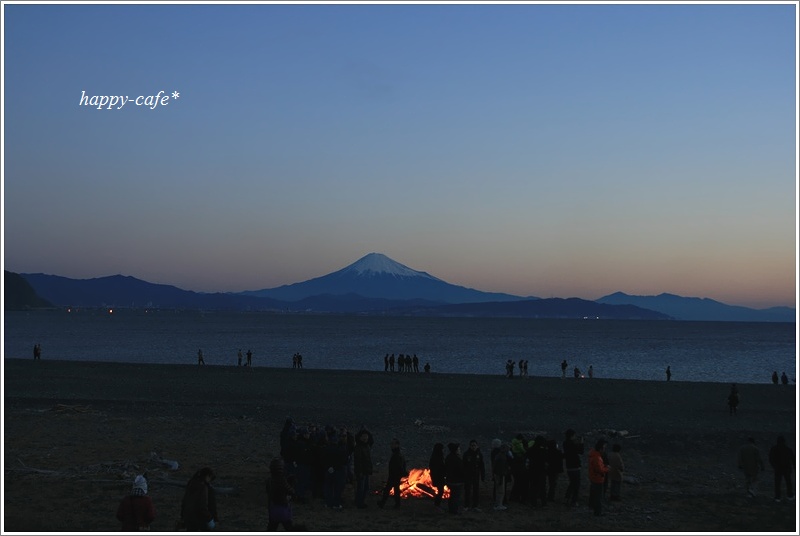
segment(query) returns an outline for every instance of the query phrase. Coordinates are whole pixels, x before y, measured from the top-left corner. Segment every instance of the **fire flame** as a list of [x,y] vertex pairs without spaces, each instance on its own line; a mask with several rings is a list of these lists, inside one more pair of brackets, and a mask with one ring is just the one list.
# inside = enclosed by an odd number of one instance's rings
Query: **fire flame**
[[[401,479],[400,490],[400,494],[401,498],[415,497],[424,498],[426,497],[431,498],[436,497],[437,489],[432,483],[430,475],[430,470],[427,468],[422,469],[414,468],[409,473],[408,477]],[[445,485],[443,495],[444,500],[450,497],[450,489]],[[390,490],[390,495],[394,495],[394,490]]]

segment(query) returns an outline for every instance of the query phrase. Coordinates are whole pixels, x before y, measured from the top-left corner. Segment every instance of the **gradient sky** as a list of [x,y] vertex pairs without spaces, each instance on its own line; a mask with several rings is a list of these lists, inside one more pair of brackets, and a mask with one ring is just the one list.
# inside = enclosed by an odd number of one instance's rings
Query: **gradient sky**
[[[273,287],[326,275],[373,251],[455,284],[483,290],[535,296],[597,298],[616,291],[644,295],[666,292],[755,307],[795,305],[797,276],[797,7],[791,3],[768,5],[387,5],[25,5],[4,3],[3,263],[6,270],[88,278],[119,273],[195,291],[239,291]],[[129,102],[119,111],[78,105],[82,94],[148,96],[163,91],[181,96],[154,110]]]

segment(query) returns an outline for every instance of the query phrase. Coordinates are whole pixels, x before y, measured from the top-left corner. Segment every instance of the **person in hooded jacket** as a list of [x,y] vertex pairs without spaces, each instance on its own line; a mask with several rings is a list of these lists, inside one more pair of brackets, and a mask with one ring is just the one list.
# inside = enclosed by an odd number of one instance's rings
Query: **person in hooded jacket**
[[144,475],[137,475],[133,481],[131,493],[122,499],[119,505],[116,515],[117,519],[122,523],[121,530],[127,532],[145,530],[150,530],[150,524],[155,520],[156,514],[154,505],[151,497],[147,495],[148,489],[147,481]]

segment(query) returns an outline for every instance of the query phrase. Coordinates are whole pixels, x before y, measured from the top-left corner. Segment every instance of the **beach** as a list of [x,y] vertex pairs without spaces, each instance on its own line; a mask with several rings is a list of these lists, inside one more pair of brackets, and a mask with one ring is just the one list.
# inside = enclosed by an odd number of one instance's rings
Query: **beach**
[[[520,432],[530,439],[539,434],[561,441],[569,427],[586,438],[586,452],[601,437],[620,443],[626,468],[621,501],[605,504],[605,516],[596,518],[586,504],[589,486],[583,457],[580,507],[569,508],[561,501],[568,482],[562,474],[555,501],[542,510],[512,503],[505,512],[492,511],[490,476],[481,488],[481,511],[451,516],[434,508],[430,499],[404,498],[401,508],[376,508],[377,496],[370,494],[367,509],[355,509],[352,486],[347,485],[343,510],[330,510],[320,501],[294,505],[294,520],[312,532],[530,532],[674,532],[797,532],[797,503],[773,501],[773,476],[766,457],[779,434],[796,454],[796,385],[738,384],[740,402],[736,416],[729,415],[726,399],[731,385],[722,383],[545,377],[514,377],[461,374],[406,373],[254,367],[140,364],[4,359],[4,532],[118,531],[115,511],[137,473],[147,472],[157,515],[152,531],[173,531],[179,516],[183,486],[196,470],[208,465],[217,473],[219,532],[265,531],[267,523],[265,481],[270,460],[279,455],[279,433],[288,415],[298,424],[346,426],[354,432],[364,425],[374,434],[372,490],[377,492],[384,485],[391,438],[399,439],[410,468],[426,467],[433,444],[477,440],[487,464],[493,438],[509,442]],[[754,498],[748,498],[736,462],[738,449],[752,435],[766,465]]]

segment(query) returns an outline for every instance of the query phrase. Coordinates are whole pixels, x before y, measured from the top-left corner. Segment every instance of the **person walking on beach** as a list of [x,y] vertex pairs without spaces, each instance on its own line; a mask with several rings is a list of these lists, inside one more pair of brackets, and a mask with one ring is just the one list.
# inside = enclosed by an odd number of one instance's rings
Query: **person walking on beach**
[[568,506],[577,506],[580,487],[580,475],[581,463],[580,459],[584,452],[584,446],[582,438],[576,436],[576,432],[572,429],[568,429],[565,433],[565,438],[563,447],[566,470],[569,482],[565,497],[565,501]]
[[667,366],[666,371],[666,375],[667,381],[670,381],[671,379],[671,375],[672,375],[670,366]]
[[612,447],[612,452],[608,454],[608,467],[609,465],[608,479],[610,483],[610,501],[621,501],[621,486],[624,470],[624,464],[621,455],[621,445],[618,443],[614,443]]
[[464,472],[463,461],[461,455],[460,445],[457,443],[448,443],[449,453],[445,460],[446,481],[447,485],[450,490],[450,498],[448,504],[448,512],[451,514],[461,514],[461,499],[464,488],[465,477]]
[[485,465],[483,456],[478,446],[477,440],[470,440],[468,451],[464,453],[462,459],[464,474],[465,510],[481,511],[478,506],[480,493],[481,483],[485,481]]
[[394,494],[395,508],[400,507],[401,502],[400,489],[401,479],[408,476],[408,471],[406,465],[406,461],[400,450],[400,442],[397,438],[391,440],[391,456],[388,465],[388,475],[386,483],[383,490],[383,496],[377,503],[379,507],[383,508],[389,497],[392,490]]
[[589,453],[589,463],[588,474],[590,482],[590,494],[589,503],[593,510],[595,516],[602,516],[603,488],[605,477],[609,470],[603,460],[603,454],[606,448],[606,441],[603,439],[599,439]]
[[131,493],[121,500],[116,515],[117,519],[122,523],[121,530],[125,532],[138,531],[142,530],[149,531],[151,523],[155,520],[156,512],[152,499],[147,495],[148,489],[147,479],[143,475],[137,475],[133,481]]
[[732,386],[728,398],[729,414],[734,415],[736,414],[739,401],[738,389],[736,384],[732,384]]
[[283,525],[284,531],[292,531],[293,527],[293,518],[291,504],[291,500],[295,492],[286,475],[284,461],[280,458],[273,458],[269,467],[270,475],[266,481],[266,486],[268,509],[268,531],[276,531],[279,525]]
[[779,381],[779,377],[778,376],[777,371],[773,371],[771,379],[772,379],[772,382],[774,385],[778,385]]
[[738,458],[738,468],[743,471],[745,476],[747,495],[751,498],[755,496],[755,485],[758,480],[759,472],[764,470],[764,465],[758,448],[753,437],[749,437],[746,443],[740,448]]
[[441,443],[436,443],[433,448],[429,461],[429,470],[432,484],[436,489],[436,494],[434,497],[434,506],[440,507],[444,491],[446,478],[445,463],[444,445]]
[[795,460],[792,451],[788,447],[784,436],[779,436],[775,445],[771,447],[768,458],[774,472],[774,480],[775,502],[781,502],[781,482],[785,480],[787,501],[793,501],[795,498],[794,490],[791,481],[791,477],[795,464]]
[[205,364],[203,354],[202,349],[198,349],[198,365],[203,365]]
[[369,490],[369,477],[373,472],[373,465],[371,457],[371,445],[369,441],[370,435],[366,429],[362,428],[358,433],[356,438],[357,442],[353,453],[355,481],[356,481],[355,501],[356,507],[362,509],[367,508],[365,500]]
[[187,484],[181,506],[181,519],[188,532],[195,532],[213,530],[218,520],[215,491],[211,483],[216,478],[212,468],[205,467],[195,473]]
[[566,371],[568,367],[568,365],[566,359],[563,359],[561,365],[562,375],[562,379],[565,379],[566,375]]

